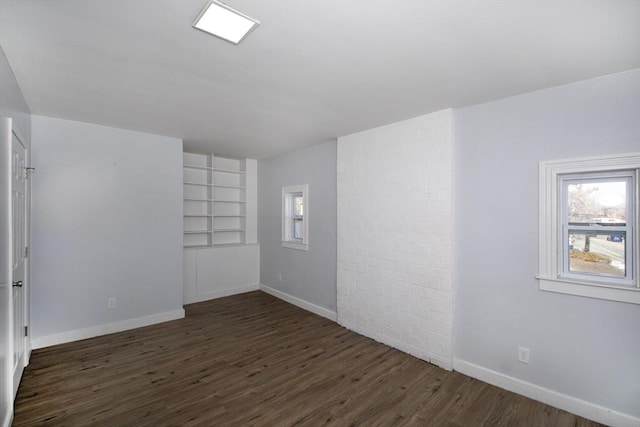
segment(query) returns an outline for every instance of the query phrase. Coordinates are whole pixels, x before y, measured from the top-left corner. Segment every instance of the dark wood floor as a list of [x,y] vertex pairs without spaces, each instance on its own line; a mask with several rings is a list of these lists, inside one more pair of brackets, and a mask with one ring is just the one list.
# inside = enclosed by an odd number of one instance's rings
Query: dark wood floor
[[334,323],[259,292],[245,294],[187,306],[186,319],[34,351],[17,396],[14,426],[52,425],[59,426],[248,426],[336,425],[391,426],[593,426],[597,424],[454,372],[447,371],[342,328]]

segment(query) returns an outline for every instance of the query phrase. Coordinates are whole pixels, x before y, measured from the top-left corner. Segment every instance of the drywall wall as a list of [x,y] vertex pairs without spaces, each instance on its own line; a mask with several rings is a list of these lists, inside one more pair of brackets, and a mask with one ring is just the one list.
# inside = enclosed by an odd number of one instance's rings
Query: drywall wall
[[[0,149],[0,174],[2,178],[0,186],[0,250],[3,254],[0,258],[0,426],[9,425],[12,416],[13,396],[13,381],[11,357],[12,345],[11,290],[11,263],[5,255],[10,253],[11,249],[9,241],[9,236],[11,225],[9,218],[10,207],[8,201],[10,197],[10,180],[3,177],[10,176],[10,145],[3,145]],[[12,122],[11,126],[19,132],[28,150],[30,146],[31,128],[31,118],[29,110],[20,88],[4,53],[0,47],[0,119],[10,118]],[[6,128],[8,135],[11,129]]]
[[[258,226],[260,246],[260,283],[289,296],[335,313],[336,305],[336,142],[330,142],[294,151],[258,162]],[[309,192],[309,246],[308,251],[285,248],[281,246],[281,224],[282,188],[286,186],[308,184]]]
[[337,172],[338,203],[337,280],[338,321],[343,326],[448,369],[452,367],[452,287],[453,279],[452,142],[451,110],[446,110],[343,137],[338,139]]
[[13,119],[15,128],[17,128],[27,145],[29,145],[31,140],[31,118],[30,111],[8,61],[2,49],[0,47],[0,117],[9,117]]
[[[538,161],[640,151],[640,69],[456,110],[454,116],[455,150],[455,245],[456,249],[455,298],[455,342],[456,368],[470,364],[588,402],[636,417],[640,417],[640,306],[540,291],[536,279],[538,264]],[[517,362],[518,345],[531,350],[529,365]]]
[[[183,316],[182,233],[182,141],[178,139],[33,115],[33,166],[37,168],[33,178],[32,246],[32,334],[35,347],[85,336],[89,333],[110,332],[119,327],[138,326],[145,323]],[[106,304],[111,297],[116,298],[116,307],[110,310]]]

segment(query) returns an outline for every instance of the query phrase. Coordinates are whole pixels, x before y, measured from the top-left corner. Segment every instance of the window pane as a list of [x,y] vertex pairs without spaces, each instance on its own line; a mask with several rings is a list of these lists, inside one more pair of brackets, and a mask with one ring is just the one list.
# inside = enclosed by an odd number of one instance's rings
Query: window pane
[[626,277],[625,267],[626,231],[604,231],[590,232],[570,230],[568,234],[569,238],[569,271],[575,273],[581,273],[619,277]]
[[294,209],[294,215],[297,216],[302,216],[304,215],[303,208],[303,199],[302,195],[298,195],[300,196],[294,196],[293,201],[295,202],[293,203]]
[[294,218],[293,221],[293,239],[302,240],[303,240],[303,236],[302,225],[303,220],[301,219]]
[[626,196],[627,192],[625,180],[609,180],[607,181],[595,179],[591,182],[583,180],[575,183],[569,183],[567,188],[568,194],[567,201],[568,223],[573,225],[582,224],[625,225],[627,220],[626,215],[627,215]]

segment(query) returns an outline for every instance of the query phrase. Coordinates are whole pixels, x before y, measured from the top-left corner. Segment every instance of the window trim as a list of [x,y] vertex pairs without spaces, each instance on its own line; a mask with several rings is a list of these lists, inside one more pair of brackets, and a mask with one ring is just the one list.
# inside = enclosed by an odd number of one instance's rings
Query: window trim
[[[282,238],[281,242],[282,246],[287,248],[307,251],[309,242],[309,192],[307,184],[300,185],[286,186],[282,188],[282,223],[281,234]],[[292,238],[293,216],[292,197],[302,194],[303,202],[302,240]]]
[[638,257],[638,227],[633,227],[633,246],[626,249],[632,251],[634,277],[632,286],[613,285],[595,280],[582,280],[571,277],[560,277],[563,271],[562,232],[560,228],[560,175],[601,172],[614,172],[626,170],[635,170],[634,197],[634,221],[638,221],[639,203],[640,153],[624,154],[539,162],[539,270],[537,278],[541,290],[635,304],[640,304],[639,272],[640,264]]

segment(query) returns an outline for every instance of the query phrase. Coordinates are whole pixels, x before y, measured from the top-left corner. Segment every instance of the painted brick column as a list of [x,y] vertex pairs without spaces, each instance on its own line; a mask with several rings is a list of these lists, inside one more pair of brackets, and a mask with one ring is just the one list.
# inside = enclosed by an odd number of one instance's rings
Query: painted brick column
[[337,261],[337,297],[338,323],[350,329],[447,369],[452,369],[453,239],[452,155],[453,147],[451,109],[438,112],[339,138],[337,154]]

